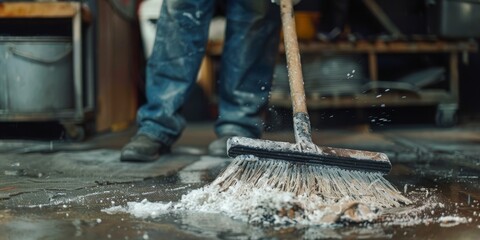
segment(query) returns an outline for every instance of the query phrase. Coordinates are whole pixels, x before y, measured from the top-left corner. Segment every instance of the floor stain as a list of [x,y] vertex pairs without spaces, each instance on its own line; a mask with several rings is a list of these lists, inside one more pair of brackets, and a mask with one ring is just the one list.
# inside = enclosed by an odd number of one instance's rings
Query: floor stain
[[[228,164],[228,160],[205,156],[198,151],[181,167],[170,165],[174,170],[163,169],[161,176],[144,176],[141,180],[134,178],[112,181],[108,178],[89,177],[88,184],[75,185],[73,181],[87,181],[82,177],[66,174],[70,171],[64,164],[61,171],[52,171],[56,167],[42,166],[38,161],[42,158],[54,158],[49,154],[8,154],[6,158],[0,158],[5,166],[0,173],[3,179],[9,179],[8,185],[3,181],[0,186],[0,239],[206,239],[379,239],[477,239],[480,234],[480,171],[473,163],[480,160],[471,157],[472,146],[468,145],[468,154],[461,155],[454,161],[441,158],[432,160],[432,154],[425,159],[420,158],[401,161],[394,160],[392,171],[386,178],[415,203],[411,205],[385,211],[382,217],[372,222],[354,223],[346,222],[328,227],[322,226],[258,226],[230,218],[221,214],[190,212],[170,212],[147,218],[138,218],[126,213],[108,214],[101,210],[114,206],[125,206],[129,202],[140,202],[145,199],[151,202],[178,202],[182,196],[211,182],[221,171]],[[24,183],[32,185],[50,183],[11,195],[3,194],[14,189]],[[170,163],[182,160],[185,154],[174,153],[169,159]],[[468,158],[469,165],[461,164],[462,156]],[[30,165],[26,163],[36,159],[38,163]],[[79,169],[82,174],[89,172],[84,169]],[[91,170],[92,164],[84,164]],[[424,152],[433,148],[422,148]],[[455,151],[463,152],[457,146]],[[111,162],[104,165],[115,166]],[[88,159],[80,159],[85,163]]]

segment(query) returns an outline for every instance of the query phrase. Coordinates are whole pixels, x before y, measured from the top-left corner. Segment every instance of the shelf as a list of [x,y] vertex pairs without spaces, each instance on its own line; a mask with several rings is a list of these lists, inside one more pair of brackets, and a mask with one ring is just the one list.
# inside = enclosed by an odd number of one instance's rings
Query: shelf
[[[442,41],[439,40],[435,41],[394,41],[390,42],[382,41],[371,42],[367,41],[349,42],[334,42],[330,43],[320,42],[300,42],[299,45],[301,53],[327,53],[331,52],[338,53],[429,53],[468,52],[474,52],[478,51],[478,46],[476,42],[468,41]],[[208,42],[207,54],[214,56],[221,55],[223,46],[223,42]],[[281,43],[278,50],[282,53],[284,53],[284,47]]]
[[[410,41],[370,41],[362,40],[354,42],[299,42],[300,52],[310,54],[364,54],[368,56],[368,70],[370,81],[379,81],[378,72],[378,55],[383,54],[411,54],[434,53],[446,54],[448,57],[448,75],[449,87],[446,89],[423,89],[416,92],[408,92],[402,93],[393,91],[383,94],[380,92],[373,92],[366,94],[356,94],[332,96],[323,96],[319,93],[315,93],[307,95],[307,104],[309,109],[342,108],[396,107],[403,106],[437,106],[436,123],[440,126],[451,126],[455,124],[456,112],[458,108],[459,96],[459,74],[458,66],[460,61],[459,56],[462,52],[464,62],[468,53],[477,52],[478,48],[477,42],[465,40],[453,40],[449,41],[436,39],[422,39],[418,38]],[[290,96],[285,93],[277,93],[275,91],[271,93],[269,104],[273,106],[291,108],[291,103]],[[207,46],[207,57],[222,55],[223,42],[209,42]],[[284,55],[285,51],[283,44],[279,44],[279,53]]]
[[[361,41],[353,43],[349,42],[327,43],[316,42],[308,43],[300,43],[300,51],[303,53],[321,53],[325,52],[346,53],[425,53],[444,52],[460,51],[475,52],[479,48],[475,42],[465,41],[432,41],[392,42],[379,41],[375,42]],[[283,45],[280,46],[280,51],[284,53]]]
[[53,112],[24,113],[21,113],[13,111],[0,110],[0,122],[15,122],[32,121],[33,118],[36,121],[44,121],[67,120],[82,122],[85,118],[90,119],[94,117],[94,110],[88,107],[80,117],[75,109],[70,109],[60,110]]
[[[414,93],[409,92],[405,93],[391,92],[383,93],[354,94],[343,96],[317,96],[314,94],[307,96],[307,104],[310,109],[333,108],[364,107],[380,107],[385,103],[384,107],[401,106],[412,106],[410,105],[422,106],[436,105],[439,103],[455,103],[456,101],[454,96],[443,90],[422,90],[422,91]],[[289,95],[272,92],[270,99],[270,105],[274,105],[278,107],[291,107],[291,101]]]
[[10,2],[8,3],[0,3],[0,18],[14,18],[18,19],[25,18],[72,18],[76,15],[78,11],[81,11],[82,17],[83,22],[91,22],[92,17],[89,9],[85,6],[75,2]]

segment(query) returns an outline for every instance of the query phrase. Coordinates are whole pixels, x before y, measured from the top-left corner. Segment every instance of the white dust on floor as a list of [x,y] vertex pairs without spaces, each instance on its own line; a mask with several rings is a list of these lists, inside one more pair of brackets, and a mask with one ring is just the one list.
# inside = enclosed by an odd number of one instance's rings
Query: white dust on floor
[[272,189],[254,189],[241,197],[234,194],[235,186],[224,192],[220,192],[218,186],[208,186],[194,190],[183,196],[179,202],[150,202],[146,200],[139,202],[130,202],[125,206],[115,206],[101,211],[111,214],[128,213],[139,218],[153,218],[172,212],[195,212],[224,214],[232,218],[254,224],[267,225],[285,225],[289,224],[312,225],[322,225],[326,226],[341,222],[368,222],[379,223],[386,226],[397,226],[406,227],[418,225],[427,225],[437,223],[442,227],[450,227],[465,223],[471,222],[471,219],[454,215],[434,217],[430,212],[435,211],[445,211],[445,207],[434,198],[424,201],[419,206],[407,207],[396,209],[381,209],[346,199],[333,203],[328,204],[320,198],[313,197],[297,196],[291,193],[282,192]]
[[[182,196],[179,202],[150,202],[146,200],[139,202],[130,202],[125,206],[115,206],[101,210],[109,214],[128,213],[139,218],[154,218],[164,214],[175,212],[194,212],[223,214],[235,219],[254,224],[267,225],[285,225],[289,224],[312,225],[323,225],[330,226],[337,223],[346,222],[370,222],[388,225],[411,226],[421,224],[439,223],[444,227],[454,226],[459,224],[469,222],[466,218],[455,216],[426,217],[424,212],[439,211],[445,206],[438,203],[438,199],[430,198],[418,205],[392,209],[386,209],[381,207],[355,201],[347,197],[340,199],[327,199],[314,195],[296,195],[292,193],[266,187],[260,188],[252,187],[250,191],[242,190],[242,194],[237,194],[239,190],[245,188],[246,183],[238,182],[222,192],[220,186],[211,184],[192,191]],[[218,159],[204,159],[206,165],[210,165]],[[204,165],[198,162],[197,166]]]
[[161,214],[177,211],[194,211],[208,213],[220,213],[225,214],[233,218],[256,224],[268,225],[273,224],[277,225],[291,224],[316,225],[331,224],[340,221],[352,221],[356,222],[371,221],[375,219],[377,215],[377,209],[373,209],[365,205],[344,199],[334,204],[319,204],[322,200],[318,197],[295,196],[293,193],[282,192],[274,189],[254,189],[243,195],[239,196],[234,193],[239,186],[233,186],[224,192],[220,192],[218,186],[209,185],[202,188],[194,190],[183,196],[178,203],[154,203],[144,200],[141,202],[129,202],[126,207],[117,206],[102,210],[110,214],[125,212],[141,218],[155,217]]

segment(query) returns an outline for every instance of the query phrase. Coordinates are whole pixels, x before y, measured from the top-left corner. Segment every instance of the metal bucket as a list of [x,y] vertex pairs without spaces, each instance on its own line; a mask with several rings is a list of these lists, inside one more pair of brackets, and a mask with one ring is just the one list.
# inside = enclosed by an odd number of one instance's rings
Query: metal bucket
[[69,38],[61,37],[0,37],[0,110],[17,113],[54,112],[60,110],[73,108],[73,84],[72,61],[72,45]]

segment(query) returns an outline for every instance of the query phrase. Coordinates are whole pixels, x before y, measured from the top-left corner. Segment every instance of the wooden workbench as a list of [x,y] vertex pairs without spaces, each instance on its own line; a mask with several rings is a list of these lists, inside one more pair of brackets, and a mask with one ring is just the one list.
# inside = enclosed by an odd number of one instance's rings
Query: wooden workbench
[[[383,104],[387,106],[437,106],[436,123],[441,126],[449,126],[454,124],[456,120],[456,112],[458,108],[459,94],[459,76],[458,67],[460,54],[467,56],[466,54],[477,51],[478,47],[475,41],[453,41],[431,40],[418,40],[414,41],[378,41],[336,42],[332,43],[318,42],[300,42],[299,44],[301,53],[318,54],[366,54],[368,57],[368,70],[370,81],[378,81],[378,61],[377,59],[379,54],[414,54],[437,53],[449,54],[449,89],[440,89],[422,90],[411,96],[393,93],[384,94],[381,99],[376,98],[377,94],[373,92],[369,94],[355,94],[344,96],[323,96],[315,93],[307,95],[307,102],[309,109],[333,108],[364,107],[374,107]],[[270,104],[283,107],[290,107],[291,103],[288,95],[272,93],[270,100]],[[223,43],[213,42],[208,45],[207,51],[209,55],[216,56],[220,55],[223,47]],[[283,45],[280,45],[280,53],[284,53]]]

